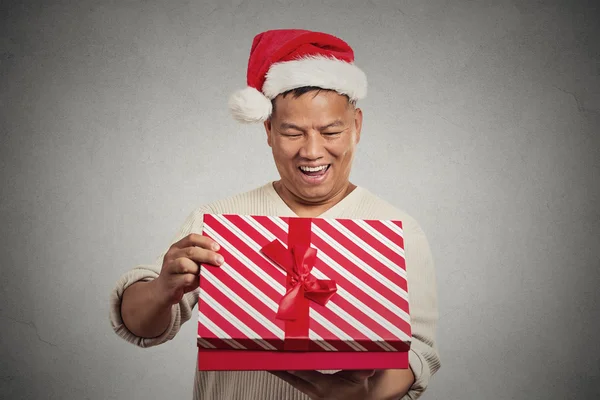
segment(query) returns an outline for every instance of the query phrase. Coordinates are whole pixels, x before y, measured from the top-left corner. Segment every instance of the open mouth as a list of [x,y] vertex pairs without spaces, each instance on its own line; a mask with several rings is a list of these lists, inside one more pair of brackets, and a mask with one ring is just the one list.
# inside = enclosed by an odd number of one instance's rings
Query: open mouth
[[328,165],[324,165],[316,167],[313,167],[301,166],[297,168],[305,175],[309,177],[317,177],[322,176],[327,172],[331,165],[332,164],[326,164]]

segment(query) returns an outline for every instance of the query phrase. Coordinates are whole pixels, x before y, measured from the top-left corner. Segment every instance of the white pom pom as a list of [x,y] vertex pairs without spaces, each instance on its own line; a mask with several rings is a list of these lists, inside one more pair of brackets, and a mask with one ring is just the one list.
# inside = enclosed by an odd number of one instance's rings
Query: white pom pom
[[261,122],[269,118],[272,111],[272,104],[270,100],[259,91],[252,87],[248,87],[234,93],[229,100],[229,108],[234,118],[240,122],[248,123]]

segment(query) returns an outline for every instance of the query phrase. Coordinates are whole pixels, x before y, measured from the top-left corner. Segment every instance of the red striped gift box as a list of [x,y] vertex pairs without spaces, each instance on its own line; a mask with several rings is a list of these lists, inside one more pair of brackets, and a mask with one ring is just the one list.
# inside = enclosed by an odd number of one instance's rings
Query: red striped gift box
[[204,214],[202,234],[219,243],[225,262],[220,268],[206,264],[201,265],[198,305],[198,367],[203,370],[350,369],[407,368],[411,334],[402,221],[282,217],[223,214]]

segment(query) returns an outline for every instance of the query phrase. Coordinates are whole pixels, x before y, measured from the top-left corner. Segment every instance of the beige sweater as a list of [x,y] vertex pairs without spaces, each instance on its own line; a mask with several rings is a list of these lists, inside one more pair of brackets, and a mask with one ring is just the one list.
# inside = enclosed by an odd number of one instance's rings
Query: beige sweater
[[[411,368],[416,378],[415,383],[403,400],[419,398],[428,385],[431,377],[441,367],[435,337],[438,314],[435,272],[432,257],[427,239],[419,225],[413,218],[359,186],[344,199],[319,217],[328,218],[395,219],[403,221],[411,319],[413,338],[409,359]],[[305,395],[278,378],[266,372],[212,372],[196,371],[193,399],[198,400],[240,400],[244,399],[267,400],[292,399],[309,400]],[[165,333],[159,337],[150,339],[138,337],[131,333],[123,323],[120,313],[120,304],[124,290],[135,282],[152,280],[158,276],[167,247],[152,265],[139,265],[121,276],[110,295],[110,320],[115,333],[132,344],[145,348],[158,345],[174,338],[184,323],[190,319],[198,298],[198,290],[188,293],[178,305],[173,306],[171,322]],[[190,233],[202,233],[202,213],[224,214],[228,213],[279,216],[296,216],[274,190],[271,182],[254,190],[200,207],[190,214],[171,243],[179,240]],[[196,323],[191,329],[196,330]]]

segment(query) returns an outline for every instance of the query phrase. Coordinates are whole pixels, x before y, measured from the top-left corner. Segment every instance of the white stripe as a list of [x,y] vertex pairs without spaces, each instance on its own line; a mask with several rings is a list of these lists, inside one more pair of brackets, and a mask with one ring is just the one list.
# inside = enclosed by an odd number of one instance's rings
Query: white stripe
[[[321,315],[315,310],[313,308],[309,308],[309,313],[310,317],[326,328],[332,333],[336,335],[340,340],[344,341],[348,341],[346,344],[354,349],[358,351],[366,351],[368,350],[358,343],[353,342],[354,339],[328,320]],[[333,303],[329,303],[328,306],[333,305]]]
[[[326,253],[322,249],[315,247],[321,255],[320,258],[329,266],[337,271],[341,275],[368,294],[384,306],[392,310],[399,315],[409,317],[406,312],[376,291],[368,285],[344,268]],[[355,256],[336,242],[329,242],[330,246],[337,250],[340,254],[348,259],[371,276],[377,281],[385,286],[393,292],[408,301],[408,295],[406,291],[371,267]],[[322,236],[316,235],[326,242],[328,242]],[[321,231],[316,226],[315,229]],[[321,234],[326,235],[323,231]]]
[[380,221],[385,225],[391,230],[400,236],[404,238],[404,232],[402,228],[401,228],[396,224],[391,221],[384,220]]
[[[276,313],[278,305],[262,291],[240,274],[225,261],[225,263],[219,267],[228,275],[251,293],[266,306]],[[236,257],[244,266],[249,268],[250,270],[264,272],[248,259],[239,252],[227,241],[209,227],[205,227],[205,231],[217,241],[225,249]],[[276,325],[266,318],[259,312],[249,306],[251,309],[243,309],[250,315],[278,338],[283,340],[284,336],[284,332]],[[286,294],[283,286],[273,280],[274,284],[271,286],[281,295]],[[201,270],[201,278],[208,272],[206,267]],[[212,276],[222,286],[229,288]]]
[[386,246],[399,255],[404,258],[405,254],[404,250],[398,245],[385,236],[380,232],[373,228],[373,227],[363,220],[351,220],[356,224],[366,231],[372,236]]
[[[408,323],[410,323],[410,317],[408,313],[377,292],[345,269],[330,257],[323,250],[313,246],[317,249],[320,259],[330,267],[355,285],[369,295],[375,300],[398,315]],[[408,301],[408,294],[401,288],[389,280],[371,267],[339,245],[333,246],[331,242],[332,240],[327,234],[323,232],[317,227],[313,226],[314,229],[331,240],[326,240],[320,235],[316,235],[324,241],[329,243],[344,255],[358,266],[401,297]],[[361,303],[351,294],[346,292],[347,300],[355,304]],[[289,228],[285,222],[281,221],[277,224],[286,232]],[[364,305],[369,310],[369,314],[378,314]]]
[[197,339],[198,344],[202,347],[212,349],[216,349],[216,346],[213,345],[209,342],[199,337]]
[[[245,222],[246,222],[258,231],[270,242],[274,240],[278,240],[287,250],[287,243],[279,240],[277,236],[267,229],[259,222],[255,218],[248,216],[242,216]],[[280,218],[274,217],[268,217],[269,220],[281,227],[282,225],[287,226]],[[259,249],[260,247],[256,244]]]
[[[382,326],[397,337],[405,339],[410,338],[407,334],[345,290],[338,287],[338,294],[361,310],[364,314],[369,316],[375,320]],[[317,248],[319,253],[319,257],[331,267],[337,270],[340,274],[345,276],[348,280],[361,283],[356,286],[362,286],[373,294],[374,299],[380,298],[393,309],[396,309],[401,318],[408,322],[409,317],[407,313],[377,293],[341,267]],[[344,315],[344,319],[356,329],[360,331],[368,338],[377,343],[386,350],[395,350],[378,335],[346,312],[341,308],[333,303],[329,303],[332,311],[336,311],[338,315]],[[286,231],[290,228],[284,221],[275,217],[269,219]],[[315,267],[312,272],[318,279],[330,279]],[[254,227],[261,224],[252,218],[248,217],[241,217]],[[263,232],[268,240],[273,240],[277,237],[272,233],[267,231]],[[353,340],[350,336],[340,331],[348,340]],[[311,317],[314,310],[311,308]],[[321,321],[315,318],[320,324]],[[239,234],[244,235],[241,231]],[[337,268],[333,267],[334,264]]]
[[225,341],[232,347],[236,349],[244,349],[246,348],[233,339],[204,315],[199,313],[199,321],[203,326],[214,334],[218,338]]
[[[331,246],[338,252],[347,258],[377,280],[378,281],[392,291],[407,300],[408,300],[408,295],[405,290],[404,290],[394,282],[383,275],[349,250],[340,244],[317,226],[314,226],[313,229],[316,235]],[[402,268],[398,268],[400,272],[398,275],[405,280],[407,279],[406,273]]]
[[[280,294],[285,294],[285,286],[272,277],[269,273],[254,265],[253,272]],[[211,227],[207,226],[204,230],[209,234],[213,235],[229,245],[228,251],[236,256],[236,258],[245,264],[245,265],[252,262],[239,250],[229,243],[217,233]],[[241,232],[235,226],[225,219],[219,221],[226,229],[233,233],[241,239],[236,232]],[[260,253],[260,256],[267,261],[278,271],[285,277],[286,272],[284,271],[267,257]]]
[[201,279],[205,279],[222,292],[225,296],[230,298],[234,302],[248,314],[260,323],[278,339],[283,340],[284,336],[284,332],[278,327],[256,310],[249,304],[219,280],[205,268],[201,272]]
[[240,331],[246,335],[250,339],[251,339],[262,347],[267,350],[278,350],[267,342],[262,339],[260,335],[255,332],[236,317],[209,295],[204,291],[200,291],[200,298],[205,302],[212,308],[224,317],[227,321],[233,325]]
[[[285,287],[271,276],[255,264],[242,253],[226,240],[209,227],[205,227],[204,231],[214,238],[230,253],[241,263],[259,277],[273,289],[282,296],[285,294]],[[244,277],[240,275],[231,267],[227,263],[227,259],[225,262],[220,268],[224,270],[231,275],[236,273],[236,280],[239,276],[244,282],[244,287],[253,292],[255,296],[273,301],[269,297],[264,294],[262,290],[257,289],[248,282]],[[276,269],[285,274],[278,266]],[[247,284],[253,287],[246,287]]]
[[[404,340],[411,339],[408,335],[388,320],[369,308],[344,289],[338,286],[338,293],[366,315],[374,320],[394,335]],[[370,339],[375,338],[375,340],[384,341],[382,337],[373,332],[367,327],[355,319],[334,303],[330,303],[332,311],[336,311],[338,316],[342,316],[348,322],[353,321],[353,326],[360,325],[363,329],[372,333],[372,337],[368,335],[366,336]],[[328,279],[325,275],[313,269],[314,274],[317,279]],[[402,319],[408,322],[410,318],[407,313],[402,310]]]
[[309,329],[309,339],[310,339],[316,342],[320,345],[325,349],[329,351],[339,351],[339,350],[326,341],[319,335],[314,332],[314,331]]
[[[345,269],[331,258],[321,249],[315,247],[319,253],[323,262],[343,276],[348,280],[386,308],[391,310],[395,314],[399,315],[403,319],[407,320],[410,316],[404,310],[376,291],[371,287]],[[408,296],[405,291],[398,287],[396,290],[390,289],[401,297],[408,301]],[[360,301],[348,291],[347,293],[347,300],[353,303]],[[359,303],[369,309],[369,313],[375,312],[361,302]]]
[[[253,218],[246,216],[242,216],[242,219],[256,230],[264,237],[270,242],[278,238],[263,225]],[[277,224],[278,222],[285,223],[278,218],[274,217],[271,217],[268,219]],[[280,241],[284,246],[287,250],[287,243]]]
[[[378,335],[334,303],[330,302],[327,307],[329,307],[332,311],[336,312],[338,316],[367,336],[368,339],[372,341],[383,349],[389,351],[397,351],[391,346],[385,340]],[[343,332],[339,332],[343,335],[338,334],[340,339],[347,342],[348,345],[357,345],[364,349],[363,351],[368,351],[363,347],[352,340],[356,340]],[[311,317],[314,310],[310,309]]]
[[224,342],[232,347],[233,347],[233,344],[240,344],[234,340],[236,339],[223,339]]
[[405,279],[406,279],[406,272],[395,263],[386,257],[361,239],[337,221],[332,219],[324,219],[323,221],[329,224],[335,229],[340,232],[355,244],[363,249],[373,257],[387,267],[393,272]]

